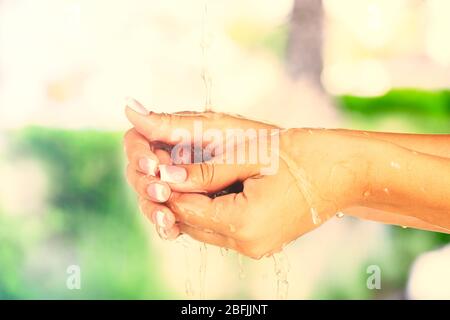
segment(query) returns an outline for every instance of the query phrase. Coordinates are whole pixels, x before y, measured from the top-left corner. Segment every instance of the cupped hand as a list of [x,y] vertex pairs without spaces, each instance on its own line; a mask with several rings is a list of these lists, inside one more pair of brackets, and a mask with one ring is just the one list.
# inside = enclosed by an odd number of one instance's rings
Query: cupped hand
[[[127,117],[134,126],[125,136],[126,153],[129,160],[127,176],[129,182],[139,195],[141,211],[155,224],[160,235],[166,239],[173,239],[183,232],[202,242],[233,249],[253,258],[258,258],[278,251],[286,244],[323,223],[338,211],[358,202],[364,181],[360,181],[356,173],[366,169],[365,164],[358,160],[357,138],[325,130],[301,129],[281,130],[271,125],[225,114],[203,113],[161,114],[134,111],[136,105],[126,109]],[[209,152],[211,157],[197,163],[186,163],[186,150],[194,150],[193,145]],[[157,147],[162,144],[174,147],[187,145],[179,133],[190,134],[191,142],[189,149],[179,148],[182,152],[176,154],[169,149]],[[256,136],[249,134],[231,144],[226,144],[231,133],[237,133],[236,128],[240,132],[257,132]],[[210,195],[237,184],[242,186],[238,191],[214,197]],[[199,126],[204,134],[199,141]]]

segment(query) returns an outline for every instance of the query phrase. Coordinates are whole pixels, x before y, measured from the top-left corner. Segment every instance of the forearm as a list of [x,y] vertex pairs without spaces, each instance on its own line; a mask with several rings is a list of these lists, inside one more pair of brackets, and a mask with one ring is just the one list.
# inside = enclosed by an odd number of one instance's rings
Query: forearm
[[[363,133],[344,130],[303,129],[295,131],[298,149],[297,159],[302,159],[305,153],[312,163],[300,163],[312,172],[316,171],[314,184],[318,190],[322,190],[323,200],[330,199],[336,202],[336,208],[352,215],[365,219],[435,231],[450,232],[450,158],[441,157],[406,148],[398,144],[387,141],[391,134],[386,134],[385,139],[381,139]],[[424,141],[414,142],[428,137],[402,137],[393,135],[396,141],[402,140],[404,145],[416,147],[422,145],[421,151],[437,151],[431,148],[425,150]],[[442,156],[447,136],[438,136],[438,141],[433,146],[440,146],[438,153]],[[321,151],[324,146],[328,151],[325,155]],[[353,207],[359,207],[356,211]]]
[[362,196],[357,204],[363,206],[400,214],[408,217],[412,217],[443,229],[450,230],[450,159],[432,155],[412,152],[395,144],[372,140],[368,142],[367,151],[364,159],[368,164],[367,182],[362,185]]
[[405,148],[419,152],[443,157],[450,158],[450,134],[410,134],[398,133],[378,132],[364,131],[341,129],[333,129],[331,130],[338,133],[362,137],[373,138],[393,143]]
[[365,220],[367,220],[384,223],[385,224],[396,225],[398,226],[431,231],[447,233],[450,231],[447,229],[430,224],[412,216],[407,216],[403,215],[393,212],[371,208],[358,206],[354,207],[346,208],[343,212],[348,215]]

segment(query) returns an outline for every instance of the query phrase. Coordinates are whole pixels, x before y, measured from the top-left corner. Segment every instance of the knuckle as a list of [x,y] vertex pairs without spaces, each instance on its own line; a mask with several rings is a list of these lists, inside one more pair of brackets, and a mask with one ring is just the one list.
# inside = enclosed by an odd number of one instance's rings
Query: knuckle
[[131,129],[127,130],[123,137],[124,141],[126,141],[132,137],[134,133],[134,129]]
[[131,164],[128,164],[126,170],[126,175],[125,175],[127,183],[130,185],[133,185],[134,179],[134,171]]
[[173,116],[169,114],[163,113],[160,117],[160,122],[161,126],[166,127],[171,127],[173,124]]
[[131,133],[132,129],[130,129],[124,134],[122,140],[122,144],[124,148],[125,153],[128,153],[129,143],[129,142],[131,138]]
[[132,142],[136,137],[136,132],[134,128],[127,130],[123,137],[123,143],[125,146],[126,147],[131,144],[132,144]]
[[262,250],[261,246],[260,246],[253,244],[246,244],[246,245],[239,247],[239,251],[243,253],[245,255],[251,258],[256,259],[261,259],[261,258],[264,254],[264,250]]
[[156,205],[149,200],[145,199],[146,198],[141,197],[142,199],[140,202],[139,209],[140,207],[140,212],[145,216],[149,218],[150,218],[153,211],[155,210],[156,206]]
[[214,179],[215,171],[215,165],[213,164],[202,163],[199,165],[200,171],[200,181],[203,186],[208,187],[212,185]]
[[148,177],[144,175],[141,175],[137,178],[136,185],[137,192],[143,195],[147,195],[147,187],[149,183],[148,178]]
[[133,166],[134,164],[135,168],[136,170],[139,166],[139,161],[140,159],[145,157],[149,157],[149,152],[142,147],[143,148],[136,148],[135,150],[131,150],[127,153],[132,164]]
[[139,208],[141,212],[141,213],[145,214],[148,210],[149,201],[144,198],[141,196],[139,196]]

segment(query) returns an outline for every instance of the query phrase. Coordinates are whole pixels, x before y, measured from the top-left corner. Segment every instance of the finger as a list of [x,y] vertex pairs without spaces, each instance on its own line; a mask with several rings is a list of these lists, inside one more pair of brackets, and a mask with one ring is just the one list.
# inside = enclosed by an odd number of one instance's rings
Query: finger
[[166,182],[171,186],[171,184],[175,184],[175,189],[170,188],[174,191],[178,190],[182,191],[186,191],[195,192],[193,191],[201,192],[201,190],[195,190],[192,188],[177,188],[176,185],[185,181],[187,177],[187,171],[184,167],[173,166],[170,154],[166,150],[157,149],[155,152],[161,164],[159,165],[158,169],[160,176],[161,181]]
[[145,137],[138,133],[135,129],[131,129],[125,134],[124,143],[127,156],[130,163],[135,168],[141,172],[149,175],[156,176],[159,163],[157,155],[153,152],[149,143],[145,138]]
[[208,193],[220,191],[233,184],[239,181],[243,181],[252,176],[259,174],[259,167],[256,165],[243,165],[219,164],[210,161],[206,162],[184,165],[160,165],[159,168],[161,181],[167,182],[173,191],[184,192],[204,192]]
[[127,168],[127,179],[129,183],[133,188],[140,196],[153,201],[158,202],[166,202],[169,198],[171,194],[171,190],[168,184],[159,180],[158,178],[152,176],[148,176],[136,171],[130,164]]
[[171,229],[175,224],[176,220],[175,216],[170,209],[165,206],[141,197],[139,204],[140,208],[142,212],[153,224],[157,225],[162,228]]
[[179,229],[181,233],[187,234],[192,237],[192,238],[201,242],[206,243],[217,246],[231,249],[235,249],[234,240],[219,234],[208,232],[183,224],[179,224]]
[[165,165],[171,165],[172,163],[171,157],[169,152],[166,151],[161,149],[155,149],[154,152],[158,159],[160,164]]
[[[235,182],[244,180],[253,175],[258,174],[259,170],[257,165],[242,165],[218,164],[213,161],[186,165],[179,165],[173,166],[171,160],[170,154],[164,150],[158,149],[150,156],[155,157],[160,165],[153,172],[159,172],[161,181],[168,183],[172,190],[182,192],[215,192],[221,190]],[[138,161],[142,154],[148,154],[149,149],[145,149],[144,153],[140,152],[136,152],[134,158],[130,163],[132,164],[128,175],[137,177],[133,171]]]
[[[150,112],[148,114],[137,112],[128,106],[126,108],[126,116],[136,129],[140,133],[150,141],[159,141],[173,145],[182,142],[186,139],[186,134],[189,135],[189,140],[195,139],[195,131],[200,129],[200,131],[206,131],[210,129],[217,130],[224,132],[228,129],[258,129],[263,128],[267,129],[272,128],[276,128],[275,126],[228,115],[210,112],[200,113],[189,113],[167,114]],[[203,144],[209,144],[211,141],[204,141]]]
[[143,198],[140,198],[140,206],[141,210],[144,214],[155,226],[158,234],[162,239],[167,240],[172,240],[178,237],[180,233],[179,227],[175,223],[175,215],[168,208],[164,206]]
[[167,203],[168,208],[176,215],[177,220],[183,223],[202,230],[210,230],[213,232],[228,236],[230,236],[237,232],[246,220],[246,213],[248,204],[244,193],[230,194],[218,197],[212,199],[205,195],[190,193],[174,193]]

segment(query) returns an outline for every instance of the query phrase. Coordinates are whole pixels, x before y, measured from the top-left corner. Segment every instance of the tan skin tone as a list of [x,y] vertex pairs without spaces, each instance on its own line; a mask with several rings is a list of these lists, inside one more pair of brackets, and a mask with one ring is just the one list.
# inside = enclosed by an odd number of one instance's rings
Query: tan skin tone
[[[139,195],[141,211],[155,224],[160,235],[166,239],[173,239],[183,232],[200,241],[236,250],[255,259],[277,251],[284,245],[324,223],[338,211],[364,219],[421,229],[450,233],[450,135],[419,135],[320,129],[293,129],[281,131],[279,138],[280,161],[277,172],[271,175],[261,175],[261,164],[220,164],[214,161],[192,164],[174,165],[168,152],[155,147],[156,140],[174,146],[179,142],[172,135],[174,129],[181,128],[192,131],[194,121],[202,121],[203,130],[213,129],[225,131],[230,128],[253,129],[272,129],[277,127],[266,124],[228,115],[208,113],[162,114],[150,113],[135,101],[126,108],[126,115],[134,127],[125,136],[126,153],[129,161],[127,176],[129,182]],[[229,194],[212,199],[205,194],[219,191],[237,181],[243,182],[243,191],[236,194]],[[320,223],[313,223],[311,208],[317,213]]]

